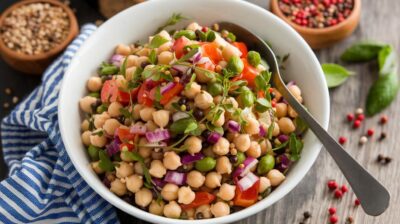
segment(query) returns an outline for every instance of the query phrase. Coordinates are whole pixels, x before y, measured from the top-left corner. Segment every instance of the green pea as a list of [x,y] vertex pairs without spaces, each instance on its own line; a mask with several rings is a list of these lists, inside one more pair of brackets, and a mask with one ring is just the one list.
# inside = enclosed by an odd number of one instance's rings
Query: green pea
[[96,112],[100,114],[108,110],[108,106],[105,104],[101,104],[101,105],[97,107]]
[[223,87],[220,83],[216,82],[212,82],[207,85],[207,91],[213,96],[221,95],[223,91]]
[[254,103],[255,97],[253,93],[247,86],[244,86],[239,89],[240,94],[239,97],[239,98],[244,107],[251,107]]
[[101,149],[92,145],[91,144],[88,148],[88,153],[91,160],[92,161],[98,161],[99,159],[99,152]]
[[253,66],[255,67],[259,65],[261,61],[261,57],[259,53],[254,51],[249,51],[247,57],[248,62]]
[[239,74],[243,71],[244,65],[242,60],[237,56],[232,56],[229,61],[226,68],[229,72],[233,72],[235,74]]
[[95,97],[96,98],[100,98],[100,93],[98,92],[93,92],[89,93],[89,96]]
[[237,162],[233,165],[236,166],[237,166],[243,163],[246,158],[245,154],[242,152],[238,151],[236,156],[237,158]]
[[267,173],[274,168],[275,164],[275,158],[271,155],[268,154],[260,158],[257,168],[257,171],[259,175],[262,175]]
[[199,171],[203,172],[207,172],[214,169],[216,165],[216,160],[214,158],[210,157],[206,157],[200,160],[195,163],[195,168]]
[[178,32],[174,34],[174,39],[177,39],[183,36],[184,36],[189,39],[191,40],[195,40],[196,39],[196,35],[194,31],[188,30],[182,30],[178,31]]

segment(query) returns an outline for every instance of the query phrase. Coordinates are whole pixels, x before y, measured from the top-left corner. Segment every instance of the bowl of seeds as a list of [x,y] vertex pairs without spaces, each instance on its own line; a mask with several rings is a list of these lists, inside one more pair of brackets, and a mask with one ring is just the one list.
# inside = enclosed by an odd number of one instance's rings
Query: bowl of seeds
[[352,34],[359,22],[361,10],[361,0],[271,0],[270,3],[272,12],[294,28],[307,42],[313,49],[319,49],[328,47],[342,40]]
[[2,13],[0,17],[0,53],[5,62],[15,69],[28,74],[41,74],[48,66],[67,46],[78,33],[78,25],[77,20],[73,12],[67,5],[55,0],[28,0],[19,2],[11,6]]

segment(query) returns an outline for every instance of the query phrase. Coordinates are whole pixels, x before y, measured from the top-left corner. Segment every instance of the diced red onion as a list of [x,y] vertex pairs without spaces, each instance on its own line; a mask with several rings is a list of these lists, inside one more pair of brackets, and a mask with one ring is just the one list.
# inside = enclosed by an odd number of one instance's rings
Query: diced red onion
[[259,135],[260,137],[264,137],[266,134],[266,132],[263,126],[261,124],[259,127]]
[[187,165],[185,164],[189,164],[202,159],[204,158],[204,155],[201,153],[195,153],[194,155],[188,154],[183,155],[181,160],[182,164]]
[[110,59],[110,63],[118,67],[120,67],[123,57],[124,58],[123,56],[118,54],[114,54]]
[[249,172],[242,178],[238,181],[238,185],[241,191],[245,191],[254,185],[259,179],[260,178],[251,172]]
[[175,87],[176,83],[172,82],[167,83],[165,86],[164,86],[160,88],[160,92],[162,95],[169,91],[170,90]]
[[186,182],[186,173],[182,173],[174,171],[168,171],[164,179],[166,182],[175,184],[179,186],[184,185]]
[[218,142],[221,136],[222,135],[216,132],[212,132],[207,138],[207,142],[208,142],[212,144],[214,144]]
[[202,58],[202,54],[200,50],[192,56],[189,60],[190,61],[194,63],[195,64],[197,64],[200,60]]
[[294,81],[290,81],[287,83],[287,87],[289,87],[296,84],[296,82]]
[[166,185],[166,182],[162,179],[158,178],[154,178],[153,176],[152,180],[153,184],[158,188],[161,189]]
[[145,134],[147,130],[145,129],[147,129],[145,125],[140,125],[136,124],[132,126],[131,125],[130,132],[130,133],[135,134],[143,135]]
[[288,101],[286,99],[282,98],[281,102],[287,104],[288,104]]
[[114,140],[111,143],[106,146],[106,151],[108,155],[108,156],[112,156],[120,151],[120,149],[118,141]]
[[283,143],[289,140],[289,137],[286,135],[282,134],[278,136],[278,140],[282,143]]
[[181,112],[177,112],[173,114],[172,118],[174,122],[181,119],[190,117],[187,113]]
[[242,177],[246,175],[248,173],[257,165],[258,161],[258,160],[254,158],[249,156],[250,157],[247,157],[243,163],[244,166],[242,167],[237,167],[233,174],[232,173],[233,178],[240,176]]
[[189,67],[185,65],[174,65],[173,64],[172,69],[180,73],[185,74],[186,74],[186,73],[190,67]]
[[281,154],[283,155],[279,155],[276,159],[277,165],[276,167],[279,171],[283,172],[288,169],[292,162],[288,157],[286,154]]
[[229,120],[227,124],[228,124],[228,129],[232,132],[239,132],[241,127],[240,128],[240,124],[238,122],[231,120]]
[[156,130],[153,132],[146,132],[146,139],[151,143],[157,142],[168,139],[170,138],[170,134],[168,130],[164,129],[165,130]]

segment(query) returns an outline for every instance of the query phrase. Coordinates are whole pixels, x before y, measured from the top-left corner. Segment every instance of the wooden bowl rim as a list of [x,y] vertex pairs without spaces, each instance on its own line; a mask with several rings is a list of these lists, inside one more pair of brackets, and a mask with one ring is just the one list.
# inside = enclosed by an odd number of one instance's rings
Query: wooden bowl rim
[[54,0],[25,0],[12,5],[3,12],[0,17],[0,28],[2,25],[4,20],[9,13],[15,9],[19,7],[27,4],[38,3],[48,3],[57,6],[61,7],[67,14],[70,21],[70,24],[68,36],[64,40],[64,41],[57,45],[49,51],[35,55],[29,55],[21,53],[16,52],[6,46],[1,37],[0,40],[0,50],[14,58],[27,61],[32,61],[41,60],[53,57],[62,51],[73,39],[76,35],[78,30],[78,25],[76,17],[70,8],[66,5],[58,1]]
[[288,19],[288,17],[284,15],[280,8],[278,4],[278,0],[271,0],[271,8],[276,15],[281,18],[287,23],[291,26],[295,28],[298,32],[314,35],[312,34],[317,35],[325,33],[333,32],[342,28],[346,26],[353,20],[358,19],[356,18],[360,15],[361,7],[361,0],[354,0],[354,7],[352,10],[351,14],[343,21],[333,26],[322,28],[312,28],[301,26],[295,23]]

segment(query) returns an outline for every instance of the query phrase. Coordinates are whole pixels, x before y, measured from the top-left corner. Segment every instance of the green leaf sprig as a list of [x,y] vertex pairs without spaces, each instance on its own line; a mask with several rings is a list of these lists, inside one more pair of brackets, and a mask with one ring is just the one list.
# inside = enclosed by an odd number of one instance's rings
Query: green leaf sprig
[[339,86],[347,80],[347,78],[354,74],[353,72],[349,71],[345,68],[344,67],[337,64],[329,63],[324,63],[326,64],[322,64],[322,69],[324,73],[328,87],[331,88]]

